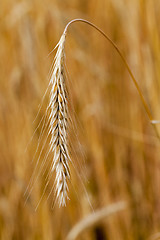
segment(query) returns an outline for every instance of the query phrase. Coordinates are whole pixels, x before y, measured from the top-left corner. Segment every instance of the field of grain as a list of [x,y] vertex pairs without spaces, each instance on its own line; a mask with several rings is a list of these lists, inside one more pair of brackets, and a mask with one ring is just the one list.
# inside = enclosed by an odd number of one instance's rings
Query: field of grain
[[[125,57],[138,83],[147,104],[155,120],[160,120],[160,1],[152,0],[92,0],[88,1],[68,0],[61,1],[55,0],[23,0],[1,0],[0,7],[0,240],[62,240],[67,238],[68,234],[78,222],[97,211],[106,208],[110,209],[112,205],[122,201],[126,204],[123,210],[117,211],[103,218],[80,233],[77,239],[94,240],[149,240],[160,239],[160,142],[149,119],[135,86],[122,60],[108,41],[94,29],[83,23],[74,23],[68,30],[65,47],[65,63],[68,75],[66,82],[68,91],[69,109],[72,120],[72,126],[68,132],[71,145],[71,180],[69,184],[69,199],[66,206],[59,208],[54,202],[54,192],[48,199],[49,189],[43,195],[48,168],[47,162],[39,175],[39,167],[28,189],[27,188],[35,168],[37,159],[45,140],[45,133],[39,142],[42,126],[36,129],[45,111],[49,98],[48,92],[41,106],[41,101],[49,82],[48,75],[51,64],[55,56],[55,52],[48,56],[49,52],[56,46],[67,23],[74,18],[85,18],[100,27],[117,45]],[[48,147],[46,143],[39,159],[39,165],[44,160]],[[160,135],[160,124],[155,126]],[[54,185],[51,180],[50,188]],[[38,203],[41,198],[40,203],[36,209]],[[39,147],[36,153],[38,143]]]

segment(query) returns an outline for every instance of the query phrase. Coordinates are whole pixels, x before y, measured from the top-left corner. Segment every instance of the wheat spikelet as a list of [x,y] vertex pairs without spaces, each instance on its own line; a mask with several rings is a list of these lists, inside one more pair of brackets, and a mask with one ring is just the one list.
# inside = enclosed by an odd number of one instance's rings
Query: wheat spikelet
[[58,47],[53,68],[53,72],[51,76],[50,83],[51,88],[49,105],[50,111],[50,117],[49,115],[50,123],[49,132],[51,133],[50,146],[50,150],[54,154],[52,162],[52,171],[56,171],[55,185],[56,199],[61,207],[66,205],[66,199],[68,199],[68,186],[67,182],[70,178],[69,163],[70,158],[68,148],[67,133],[68,115],[66,90],[65,86],[64,65],[64,54],[65,34],[62,34],[61,38],[57,46]]

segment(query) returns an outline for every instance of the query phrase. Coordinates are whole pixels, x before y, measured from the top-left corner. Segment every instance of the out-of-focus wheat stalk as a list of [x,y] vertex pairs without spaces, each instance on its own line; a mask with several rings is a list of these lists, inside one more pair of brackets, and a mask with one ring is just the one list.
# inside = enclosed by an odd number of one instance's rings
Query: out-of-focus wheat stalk
[[123,201],[121,201],[116,203],[115,203],[105,207],[102,209],[98,210],[95,212],[89,215],[76,224],[71,230],[68,235],[66,239],[69,240],[75,240],[82,232],[91,227],[92,227],[97,224],[101,221],[107,217],[120,211],[122,211],[126,209],[127,205],[127,203]]
[[149,240],[156,240],[160,239],[160,232],[156,233],[152,235],[147,239]]

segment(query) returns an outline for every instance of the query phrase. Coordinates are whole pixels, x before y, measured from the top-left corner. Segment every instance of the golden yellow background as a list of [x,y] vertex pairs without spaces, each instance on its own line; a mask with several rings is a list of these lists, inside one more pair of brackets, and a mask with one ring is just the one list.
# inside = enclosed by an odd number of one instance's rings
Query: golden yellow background
[[[25,149],[43,114],[48,100],[48,93],[35,125],[33,121],[38,112],[38,106],[48,85],[47,76],[55,53],[45,58],[58,42],[66,24],[74,18],[84,18],[96,24],[115,42],[127,60],[148,103],[155,119],[160,119],[160,1],[156,0],[63,0],[34,0],[30,1],[6,0],[1,0],[0,5],[0,239],[5,240],[54,240],[65,239],[68,233],[77,222],[92,212],[89,201],[95,210],[111,204],[122,199],[128,203],[127,209],[107,218],[100,223],[81,234],[79,239],[94,239],[128,240],[158,239],[158,235],[152,236],[160,231],[160,145],[146,114],[135,87],[122,61],[113,48],[97,31],[83,23],[73,24],[69,29],[66,42],[66,64],[68,71],[68,79],[67,83],[70,100],[72,104],[71,113],[75,127],[70,130],[72,152],[71,157],[75,167],[71,167],[71,181],[69,194],[70,200],[65,208],[59,209],[57,205],[51,210],[52,200],[46,201],[48,193],[45,194],[36,212],[35,207],[42,194],[44,177],[42,173],[25,205],[24,194],[37,161],[32,161],[38,141],[40,132],[39,128],[25,153]],[[44,159],[43,153],[40,162]]]

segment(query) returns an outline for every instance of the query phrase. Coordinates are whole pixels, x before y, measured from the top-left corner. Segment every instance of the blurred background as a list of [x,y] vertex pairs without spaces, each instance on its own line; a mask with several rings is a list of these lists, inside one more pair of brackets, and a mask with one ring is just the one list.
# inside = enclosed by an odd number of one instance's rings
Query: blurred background
[[[127,209],[108,218],[82,234],[79,239],[101,240],[105,239],[134,240],[148,239],[160,231],[160,145],[147,116],[138,94],[122,61],[113,48],[97,31],[83,23],[73,24],[69,29],[66,42],[66,64],[68,72],[67,84],[71,106],[70,110],[74,124],[74,128],[70,129],[72,152],[71,157],[75,167],[71,167],[71,179],[69,197],[66,208],[59,208],[56,204],[52,211],[52,197],[47,201],[48,192],[46,192],[37,210],[35,208],[43,193],[44,185],[44,174],[40,174],[28,199],[24,194],[36,164],[36,158],[32,159],[36,150],[40,133],[40,127],[36,131],[33,139],[25,152],[26,147],[45,111],[48,99],[48,92],[35,122],[33,122],[38,112],[38,106],[48,85],[48,75],[51,64],[54,58],[54,53],[47,58],[48,54],[58,42],[66,24],[74,18],[84,18],[96,24],[115,42],[126,58],[137,80],[155,119],[160,119],[160,23],[160,1],[152,0],[120,0],[93,0],[87,1],[69,0],[34,0],[30,1],[10,0],[1,0],[0,7],[0,239],[4,240],[33,239],[39,240],[64,239],[75,224],[93,211],[90,205],[96,210],[120,200],[126,201],[129,205]],[[39,162],[43,160],[45,153],[45,148]]]

